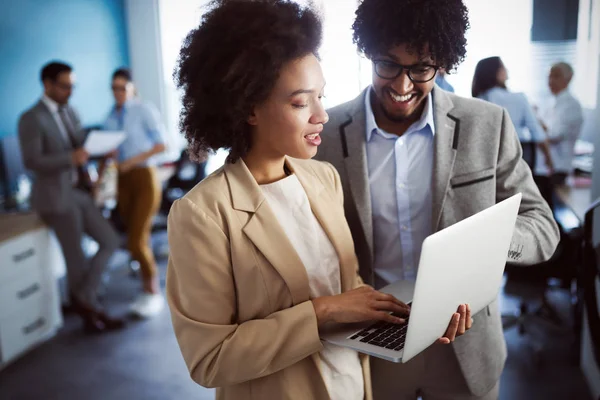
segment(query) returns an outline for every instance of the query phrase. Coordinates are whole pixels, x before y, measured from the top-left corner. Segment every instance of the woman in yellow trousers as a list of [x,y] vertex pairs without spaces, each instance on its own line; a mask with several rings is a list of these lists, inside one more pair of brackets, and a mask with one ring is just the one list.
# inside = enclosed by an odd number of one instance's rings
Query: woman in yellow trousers
[[104,128],[110,130],[124,131],[127,137],[117,150],[118,172],[118,211],[126,227],[127,237],[127,247],[133,259],[139,262],[142,279],[142,292],[131,306],[132,313],[143,318],[149,318],[159,313],[164,306],[164,299],[161,294],[155,259],[150,244],[150,240],[152,219],[160,207],[161,195],[161,187],[157,176],[154,156],[165,151],[162,125],[159,114],[155,107],[135,97],[135,90],[130,71],[126,69],[119,69],[113,73],[111,87],[115,100],[115,105],[105,121]]

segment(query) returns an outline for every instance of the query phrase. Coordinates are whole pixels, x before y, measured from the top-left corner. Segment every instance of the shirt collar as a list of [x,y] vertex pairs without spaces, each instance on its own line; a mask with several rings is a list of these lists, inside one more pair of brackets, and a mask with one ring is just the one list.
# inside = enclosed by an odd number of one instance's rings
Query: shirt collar
[[52,113],[58,113],[60,106],[60,105],[49,97],[44,93],[41,99],[41,100],[49,109]]
[[[407,133],[421,130],[427,126],[430,128],[432,135],[435,135],[435,129],[432,96],[430,92],[427,97],[426,103],[421,116],[419,120],[414,123],[407,129]],[[374,131],[378,131],[385,132],[377,126],[370,99],[373,90],[372,85],[367,92],[365,98],[366,124],[366,140],[369,142]]]
[[[126,101],[123,105],[122,110],[126,111],[126,110],[130,108],[136,100],[134,99],[128,99],[130,100],[126,100]],[[113,106],[113,113],[116,113],[117,111],[117,105]]]
[[555,95],[555,99],[557,100],[568,96],[569,94],[569,89],[567,88],[563,90],[562,91]]
[[371,86],[367,92],[365,98],[366,123],[366,141],[369,142],[371,138],[372,134],[374,130],[378,129],[378,127],[374,115],[372,108],[371,101],[371,95],[373,90]]
[[495,92],[497,92],[504,93],[508,91],[507,89],[499,86],[496,86],[488,90],[488,93]]

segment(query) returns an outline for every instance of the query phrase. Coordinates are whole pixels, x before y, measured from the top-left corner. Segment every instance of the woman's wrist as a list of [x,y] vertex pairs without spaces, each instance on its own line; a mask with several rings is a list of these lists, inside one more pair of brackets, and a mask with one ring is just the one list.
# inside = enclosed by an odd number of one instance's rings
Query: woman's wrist
[[327,299],[330,296],[324,296],[312,300],[312,302],[315,312],[317,320],[317,324],[320,326],[330,321],[330,308]]

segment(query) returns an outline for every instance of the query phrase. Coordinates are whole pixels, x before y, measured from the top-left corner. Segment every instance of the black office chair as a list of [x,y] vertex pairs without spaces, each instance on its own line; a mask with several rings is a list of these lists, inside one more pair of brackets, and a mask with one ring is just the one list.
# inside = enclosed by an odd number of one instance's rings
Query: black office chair
[[167,182],[163,191],[163,197],[160,212],[167,215],[173,202],[183,196],[197,184],[205,178],[206,161],[199,163],[192,161],[189,156],[187,150],[183,150],[178,160],[175,164],[175,172]]
[[[532,318],[540,318],[551,323],[556,327],[562,328],[565,324],[548,300],[549,290],[560,288],[570,290],[577,276],[577,267],[581,261],[581,254],[580,249],[582,237],[581,222],[577,216],[554,192],[552,183],[548,177],[534,176],[535,181],[542,195],[552,210],[560,232],[560,240],[554,255],[547,261],[533,266],[521,267],[507,264],[505,271],[506,280],[505,293],[520,298],[518,311],[502,315],[504,330],[517,326],[519,335],[532,334],[531,329],[527,328]],[[539,367],[542,365],[542,353],[543,347],[540,341],[534,339],[529,343],[532,348],[532,356],[534,364]],[[529,158],[525,160],[530,166],[535,164],[535,143],[522,143],[524,150],[523,154]],[[558,282],[553,286],[551,282]]]
[[205,174],[206,162],[198,163],[191,160],[188,154],[187,150],[183,150],[178,160],[174,163],[175,169],[174,173],[166,182],[163,188],[161,206],[153,224],[153,232],[166,229],[167,217],[171,207],[175,201],[183,196],[197,184],[205,178]]
[[582,245],[583,259],[582,267],[580,270],[578,282],[578,300],[576,311],[576,332],[577,338],[581,338],[581,334],[583,318],[583,313],[585,308],[592,344],[592,352],[598,368],[600,370],[600,312],[598,305],[596,282],[600,280],[599,248],[594,245],[593,236],[593,225],[595,212],[600,205],[600,198],[595,200],[585,213],[583,241]]

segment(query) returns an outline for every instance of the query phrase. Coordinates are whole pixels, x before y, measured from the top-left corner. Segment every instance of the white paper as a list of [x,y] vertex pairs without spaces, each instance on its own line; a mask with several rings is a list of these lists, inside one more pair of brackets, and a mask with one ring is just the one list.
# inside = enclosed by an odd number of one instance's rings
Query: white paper
[[116,149],[125,139],[125,132],[121,131],[110,131],[92,130],[88,135],[84,144],[84,148],[92,157],[97,156],[102,156]]

